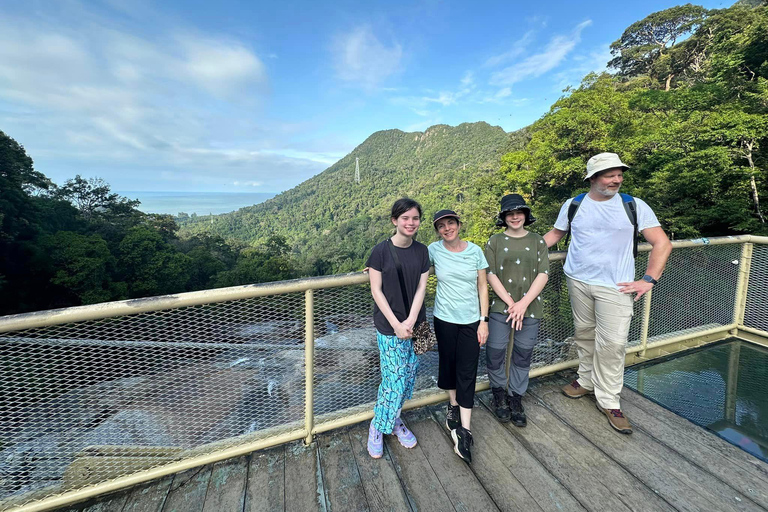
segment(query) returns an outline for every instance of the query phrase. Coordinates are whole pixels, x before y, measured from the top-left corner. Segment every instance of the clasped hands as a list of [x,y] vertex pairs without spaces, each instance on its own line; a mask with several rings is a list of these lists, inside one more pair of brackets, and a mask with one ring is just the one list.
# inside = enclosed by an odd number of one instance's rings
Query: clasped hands
[[406,320],[395,325],[393,327],[396,336],[400,339],[408,339],[413,337],[413,331],[415,320],[407,319]]
[[529,304],[525,303],[522,299],[516,303],[510,296],[507,301],[505,301],[508,307],[504,312],[509,313],[506,322],[511,322],[511,327],[517,330],[521,330],[523,325],[523,319]]

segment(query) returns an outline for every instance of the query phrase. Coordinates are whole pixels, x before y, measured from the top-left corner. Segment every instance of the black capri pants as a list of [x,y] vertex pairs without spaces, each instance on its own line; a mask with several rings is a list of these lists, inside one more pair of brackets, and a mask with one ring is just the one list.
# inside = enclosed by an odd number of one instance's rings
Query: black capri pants
[[434,324],[435,334],[438,344],[439,364],[438,387],[446,390],[455,389],[457,401],[461,407],[469,409],[473,407],[476,380],[480,348],[477,337],[479,320],[471,324],[456,324],[444,321],[434,317]]

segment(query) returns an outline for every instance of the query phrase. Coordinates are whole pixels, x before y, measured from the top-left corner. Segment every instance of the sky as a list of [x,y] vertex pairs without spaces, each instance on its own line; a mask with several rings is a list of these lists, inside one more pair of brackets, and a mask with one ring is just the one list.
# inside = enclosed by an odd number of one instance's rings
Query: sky
[[[59,185],[76,175],[104,178],[116,191],[281,192],[326,169],[378,130],[422,131],[432,125],[484,121],[512,132],[542,117],[567,86],[577,86],[586,73],[603,70],[610,57],[609,45],[633,22],[677,3],[659,0],[637,2],[542,0],[537,2],[397,1],[303,1],[165,0],[0,0],[0,129],[23,145],[38,169]],[[715,0],[701,3],[708,8],[724,8],[732,3]]]

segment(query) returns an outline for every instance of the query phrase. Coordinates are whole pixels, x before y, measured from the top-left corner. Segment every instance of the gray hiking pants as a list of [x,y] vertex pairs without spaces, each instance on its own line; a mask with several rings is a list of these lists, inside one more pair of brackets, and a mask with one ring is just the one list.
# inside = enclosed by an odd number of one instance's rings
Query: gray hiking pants
[[541,319],[531,318],[524,318],[522,330],[516,331],[512,330],[510,324],[505,321],[508,315],[503,313],[490,313],[489,334],[486,347],[486,365],[491,387],[502,388],[509,394],[516,393],[522,396],[528,388],[530,366],[533,349],[536,343]]

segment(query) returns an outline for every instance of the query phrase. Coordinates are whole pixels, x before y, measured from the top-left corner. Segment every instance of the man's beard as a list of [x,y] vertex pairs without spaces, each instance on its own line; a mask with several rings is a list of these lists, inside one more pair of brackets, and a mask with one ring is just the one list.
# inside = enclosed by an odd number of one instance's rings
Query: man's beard
[[621,186],[617,187],[619,188],[613,189],[607,187],[603,188],[599,187],[596,187],[598,193],[603,196],[606,197],[611,197],[615,196],[618,192]]

